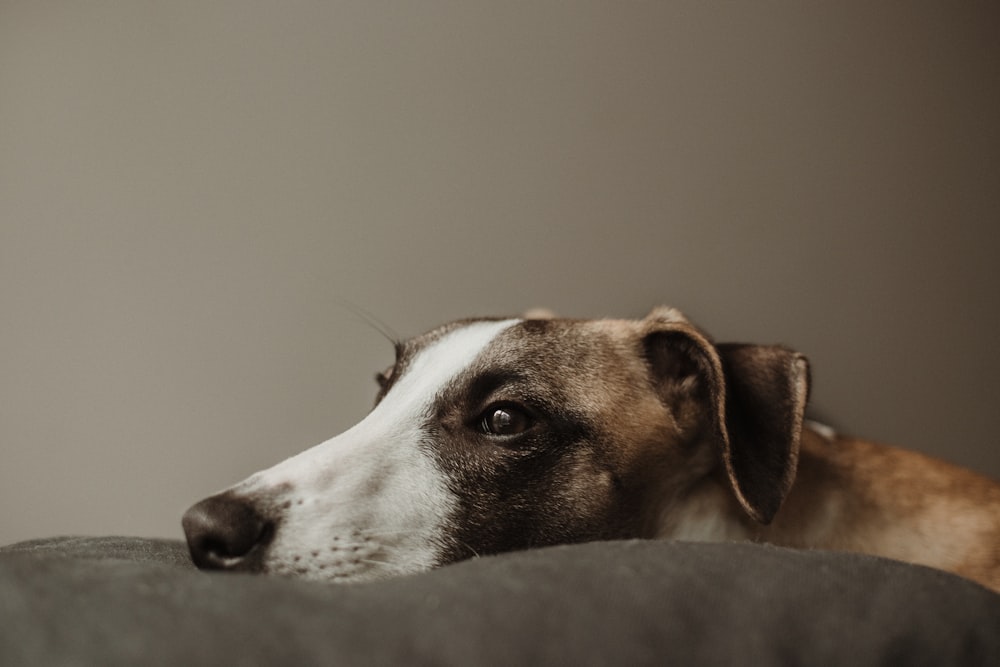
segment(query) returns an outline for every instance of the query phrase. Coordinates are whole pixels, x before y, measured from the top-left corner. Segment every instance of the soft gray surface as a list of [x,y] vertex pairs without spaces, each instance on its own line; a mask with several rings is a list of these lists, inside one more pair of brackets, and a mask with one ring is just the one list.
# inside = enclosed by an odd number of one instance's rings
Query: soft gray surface
[[633,541],[558,547],[469,561],[424,574],[365,585],[322,585],[286,579],[196,572],[187,562],[181,542],[122,538],[67,538],[29,542],[0,549],[0,665],[442,664],[734,664],[885,665],[1000,664],[1000,596],[948,574],[864,556],[796,551],[752,545],[723,545]]

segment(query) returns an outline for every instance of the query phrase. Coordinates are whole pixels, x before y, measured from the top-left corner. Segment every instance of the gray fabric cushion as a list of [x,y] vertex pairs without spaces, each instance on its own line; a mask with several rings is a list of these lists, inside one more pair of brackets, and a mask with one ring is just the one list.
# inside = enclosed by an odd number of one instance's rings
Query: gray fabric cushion
[[241,664],[406,665],[619,664],[887,665],[1000,664],[1000,595],[945,573],[860,555],[797,551],[746,544],[700,544],[641,541],[597,543],[544,549],[468,561],[427,573],[370,584],[327,585],[270,577],[204,573],[192,569],[181,542],[128,538],[65,538],[24,543],[0,549],[0,665],[226,665]]

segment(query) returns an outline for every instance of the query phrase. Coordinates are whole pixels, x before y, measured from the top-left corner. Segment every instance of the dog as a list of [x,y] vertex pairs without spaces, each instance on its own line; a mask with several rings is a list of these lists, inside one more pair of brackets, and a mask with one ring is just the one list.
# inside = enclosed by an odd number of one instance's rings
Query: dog
[[395,363],[379,375],[375,408],[353,428],[192,506],[182,520],[193,562],[201,568],[280,574],[337,582],[359,582],[418,572],[471,557],[565,543],[641,538],[705,541],[756,541],[789,547],[862,552],[944,569],[1000,591],[1000,485],[990,479],[920,454],[846,437],[803,419],[811,382],[806,357],[783,346],[716,343],[675,308],[657,308],[642,320],[572,320],[544,316],[456,321],[397,345]]

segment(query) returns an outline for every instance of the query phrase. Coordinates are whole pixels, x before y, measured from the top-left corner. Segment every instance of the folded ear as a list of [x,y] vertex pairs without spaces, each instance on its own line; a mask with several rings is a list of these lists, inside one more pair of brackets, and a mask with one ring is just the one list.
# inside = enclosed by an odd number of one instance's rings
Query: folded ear
[[803,417],[808,396],[808,363],[804,356],[780,346],[729,344],[713,345],[708,338],[676,311],[653,311],[647,321],[649,330],[644,339],[645,351],[662,398],[673,411],[680,429],[702,428],[717,445],[734,494],[746,512],[759,523],[767,524],[772,520],[790,489],[795,478]]
[[807,359],[802,355],[783,347],[739,344],[720,344],[715,348],[722,362],[726,393],[725,416],[729,442],[724,455],[727,473],[742,502],[752,517],[762,523],[769,523],[777,512],[794,482],[797,467],[803,419],[809,391],[809,369]]
[[554,312],[548,308],[538,307],[527,309],[523,314],[521,318],[529,320],[548,320],[553,319],[556,317]]

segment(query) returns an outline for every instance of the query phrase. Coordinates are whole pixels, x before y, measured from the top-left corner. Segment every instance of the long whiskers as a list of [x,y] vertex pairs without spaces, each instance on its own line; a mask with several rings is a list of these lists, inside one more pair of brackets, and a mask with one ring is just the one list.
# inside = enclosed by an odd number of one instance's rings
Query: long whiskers
[[461,540],[456,540],[456,542],[467,549],[473,554],[472,558],[481,558],[480,554],[469,544]]
[[415,534],[422,531],[419,529],[404,529],[406,530],[386,531],[380,531],[376,532],[364,530],[360,533],[366,537],[379,537],[403,535]]
[[400,337],[389,325],[369,311],[354,303],[344,300],[337,300],[336,304],[355,315],[360,321],[373,329],[392,344],[395,350],[399,350],[402,344]]

